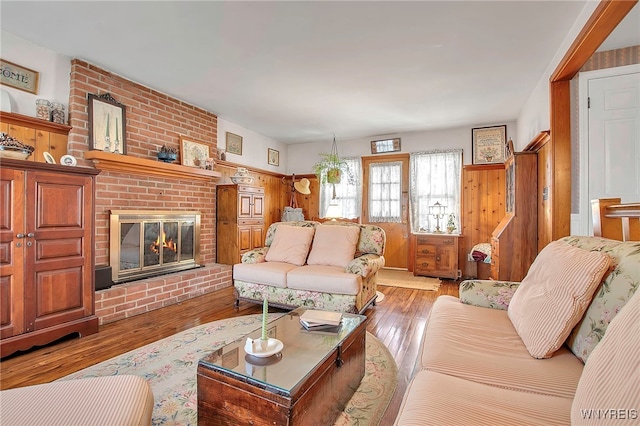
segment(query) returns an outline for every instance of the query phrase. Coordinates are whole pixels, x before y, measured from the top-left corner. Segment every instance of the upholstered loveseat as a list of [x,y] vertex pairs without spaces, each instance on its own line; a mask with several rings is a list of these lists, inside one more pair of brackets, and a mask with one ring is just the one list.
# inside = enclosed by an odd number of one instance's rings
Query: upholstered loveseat
[[302,306],[310,308],[354,313],[363,311],[371,304],[375,302],[377,275],[378,270],[384,266],[384,253],[386,238],[384,230],[377,226],[335,221],[321,223],[314,221],[274,222],[267,230],[264,247],[252,250],[243,255],[240,264],[235,264],[232,272],[237,306],[240,300],[262,303],[265,297],[271,305],[286,308]]
[[473,280],[460,283],[460,298],[440,296],[432,307],[414,373],[396,419],[396,425],[525,425],[580,424],[595,425],[610,424],[623,425],[640,423],[640,291],[636,291],[640,285],[640,243],[615,241],[596,237],[566,237],[545,247],[537,257],[522,283]]

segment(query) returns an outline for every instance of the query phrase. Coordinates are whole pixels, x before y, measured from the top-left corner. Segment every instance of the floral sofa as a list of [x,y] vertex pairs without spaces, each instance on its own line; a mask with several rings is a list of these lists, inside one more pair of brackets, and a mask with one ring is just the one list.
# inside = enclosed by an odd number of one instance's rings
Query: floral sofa
[[640,242],[622,242],[596,237],[574,237],[563,238],[550,244],[541,251],[521,283],[496,281],[469,280],[460,283],[460,298],[441,295],[432,307],[413,375],[396,419],[395,425],[444,425],[502,424],[523,425],[580,424],[590,425],[615,424],[636,424],[640,419],[640,293],[636,291],[640,285]]
[[329,221],[322,224],[316,221],[274,222],[267,230],[264,247],[252,250],[243,255],[240,264],[234,265],[233,272],[234,289],[237,307],[240,300],[262,303],[265,297],[271,305],[286,308],[302,306],[317,309],[355,313],[361,313],[371,304],[375,303],[376,294],[377,272],[385,264],[384,255],[386,236],[384,230],[378,226],[336,221]]

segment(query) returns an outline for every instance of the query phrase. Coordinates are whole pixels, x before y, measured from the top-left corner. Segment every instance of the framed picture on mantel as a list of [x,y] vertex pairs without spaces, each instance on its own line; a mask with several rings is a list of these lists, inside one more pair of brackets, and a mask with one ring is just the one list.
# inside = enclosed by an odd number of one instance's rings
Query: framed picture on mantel
[[506,125],[486,127],[472,129],[472,164],[489,164],[504,163],[505,159],[506,129]]

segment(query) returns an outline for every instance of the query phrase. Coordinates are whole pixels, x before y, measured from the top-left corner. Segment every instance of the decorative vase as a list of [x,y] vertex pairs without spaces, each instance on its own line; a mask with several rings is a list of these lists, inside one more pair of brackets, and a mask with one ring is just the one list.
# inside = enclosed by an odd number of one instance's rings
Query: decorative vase
[[158,160],[168,163],[172,163],[173,162],[177,159],[177,155],[176,153],[162,152],[158,152],[157,155]]

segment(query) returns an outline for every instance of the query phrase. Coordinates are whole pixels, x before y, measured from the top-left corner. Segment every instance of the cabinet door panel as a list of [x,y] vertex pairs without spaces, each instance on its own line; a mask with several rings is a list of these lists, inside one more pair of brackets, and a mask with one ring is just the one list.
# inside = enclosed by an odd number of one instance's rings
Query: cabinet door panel
[[45,328],[84,317],[82,279],[82,267],[71,267],[63,269],[42,271],[36,274],[36,300],[35,307],[36,309],[33,329],[36,330]]
[[252,249],[251,244],[252,238],[251,231],[251,227],[238,227],[238,231],[239,247],[240,252]]
[[92,178],[84,176],[72,176],[39,171],[27,173],[27,204],[35,207],[27,210],[27,230],[35,235],[31,240],[32,246],[27,248],[25,285],[27,293],[27,310],[28,328],[40,329],[93,314],[93,272],[84,254],[92,252],[91,241],[92,222],[86,213],[92,211]]
[[254,195],[253,200],[253,209],[252,216],[255,217],[262,218],[264,215],[264,196],[262,195]]
[[251,194],[239,193],[238,196],[238,218],[252,218],[252,200],[253,198]]
[[259,248],[263,246],[264,245],[263,240],[263,227],[261,226],[253,226],[255,227],[251,227],[251,248]]
[[17,234],[26,234],[24,222],[24,172],[5,168],[0,170],[0,230],[0,337],[4,338],[25,333],[24,292],[24,252],[25,238],[17,238]]

